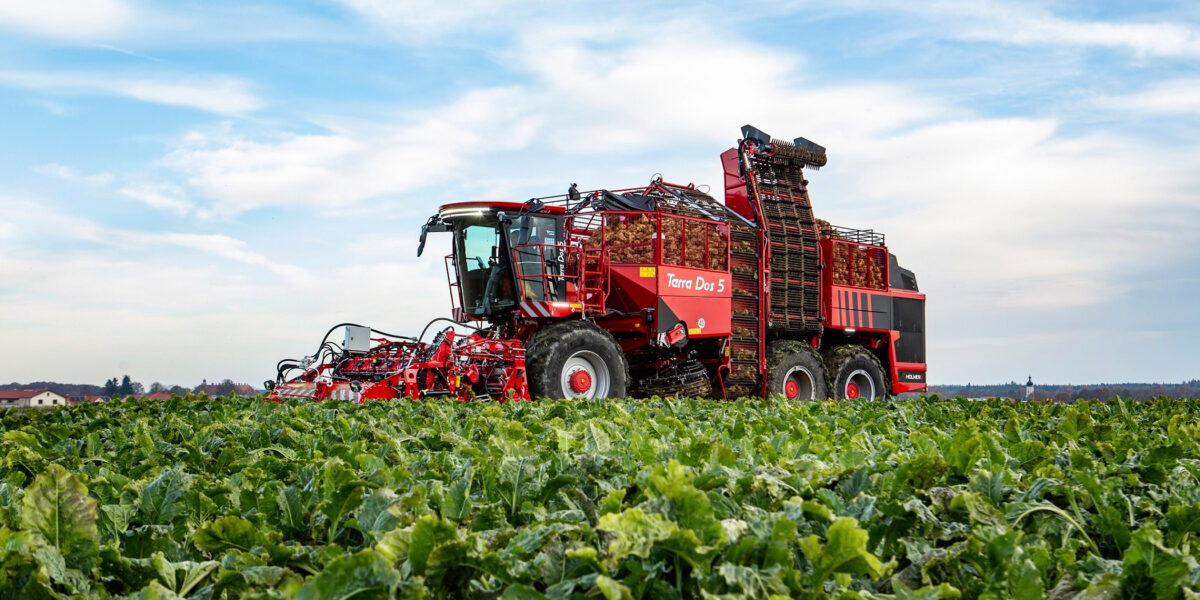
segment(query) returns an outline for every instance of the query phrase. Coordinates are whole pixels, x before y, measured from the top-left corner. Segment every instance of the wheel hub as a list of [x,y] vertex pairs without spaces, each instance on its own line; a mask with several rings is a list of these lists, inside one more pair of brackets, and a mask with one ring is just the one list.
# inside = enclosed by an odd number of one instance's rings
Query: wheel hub
[[592,387],[592,376],[584,369],[578,369],[571,373],[569,377],[569,384],[571,391],[580,394],[586,393]]
[[603,359],[594,351],[587,349],[577,351],[567,358],[560,372],[561,392],[570,398],[579,398],[583,399],[604,398],[609,394],[612,383],[611,371]]
[[813,376],[808,370],[801,366],[795,366],[788,371],[785,376],[783,386],[782,393],[785,398],[789,400],[808,400],[814,397],[815,383]]
[[797,382],[789,379],[785,384],[784,389],[785,394],[786,398],[791,399],[796,399],[799,394],[799,386]]
[[849,373],[845,380],[844,397],[848,399],[853,399],[864,398],[870,400],[874,400],[877,395],[877,386],[875,378],[868,372],[863,369],[856,369]]

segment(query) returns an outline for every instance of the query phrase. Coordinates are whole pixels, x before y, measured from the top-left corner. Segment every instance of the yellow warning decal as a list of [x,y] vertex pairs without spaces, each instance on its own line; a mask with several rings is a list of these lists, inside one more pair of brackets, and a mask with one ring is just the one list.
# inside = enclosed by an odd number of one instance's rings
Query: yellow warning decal
[[639,276],[643,278],[656,277],[656,267],[640,267],[639,272]]
[[690,328],[689,327],[688,332],[689,335],[693,335],[702,333],[702,330],[699,328]]

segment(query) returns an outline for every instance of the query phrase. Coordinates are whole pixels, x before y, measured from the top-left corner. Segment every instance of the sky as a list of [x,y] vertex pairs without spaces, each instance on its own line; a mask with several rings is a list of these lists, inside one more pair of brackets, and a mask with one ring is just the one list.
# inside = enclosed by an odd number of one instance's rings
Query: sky
[[929,382],[935,384],[1036,380],[1044,383],[1177,382],[1200,376],[1200,68],[1200,4],[1147,2],[905,2],[849,0],[717,3],[318,0],[292,2],[95,0],[0,1],[0,382],[96,383],[128,373],[135,381],[190,385],[227,378],[256,384],[272,376],[276,360],[311,353],[328,327],[348,320],[395,332],[413,332],[450,309],[441,236],[417,259],[418,226],[442,203],[464,200],[516,200],[563,193],[572,182],[584,189],[633,187],[655,176],[720,188],[720,155],[748,122],[778,138],[806,137],[828,148],[829,166],[808,176],[816,215],[837,225],[880,230],[903,265],[915,271],[927,301]]

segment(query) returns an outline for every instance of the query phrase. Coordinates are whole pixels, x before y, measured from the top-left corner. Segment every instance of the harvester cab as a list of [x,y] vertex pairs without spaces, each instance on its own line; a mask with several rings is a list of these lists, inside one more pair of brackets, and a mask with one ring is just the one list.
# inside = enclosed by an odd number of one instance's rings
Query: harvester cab
[[491,319],[511,311],[516,305],[514,269],[508,250],[511,245],[505,221],[509,220],[497,206],[469,204],[464,206],[447,207],[430,219],[453,233],[453,253],[447,258],[458,275],[457,285],[461,293],[462,316]]
[[[481,320],[496,324],[502,323],[525,302],[566,302],[569,296],[577,296],[577,287],[566,282],[567,250],[561,242],[563,207],[546,207],[539,199],[522,204],[502,202],[491,203],[469,202],[445,205],[422,229],[422,238],[430,231],[449,231],[453,234],[451,255],[446,257],[456,320]],[[424,238],[418,248],[418,257],[424,248]]]

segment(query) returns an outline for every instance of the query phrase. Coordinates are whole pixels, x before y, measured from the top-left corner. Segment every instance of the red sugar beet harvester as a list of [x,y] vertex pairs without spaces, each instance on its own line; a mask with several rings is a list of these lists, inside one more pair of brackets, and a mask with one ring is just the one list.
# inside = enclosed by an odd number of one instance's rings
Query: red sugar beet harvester
[[[725,183],[724,205],[691,185],[676,185],[655,177],[646,187],[580,192],[573,184],[567,194],[518,202],[458,202],[442,206],[421,229],[419,256],[429,233],[446,232],[452,236],[452,252],[446,259],[453,317],[433,320],[417,338],[395,335],[351,323],[333,327],[312,356],[279,362],[275,379],[266,382],[271,399],[363,400],[447,396],[459,399],[601,398],[635,396],[834,398],[876,398],[926,388],[924,301],[913,272],[899,266],[880,232],[832,226],[814,217],[804,172],[826,165],[825,149],[803,138],[776,140],[747,124],[736,147],[721,154]],[[340,326],[346,329],[341,346],[328,339]]]

